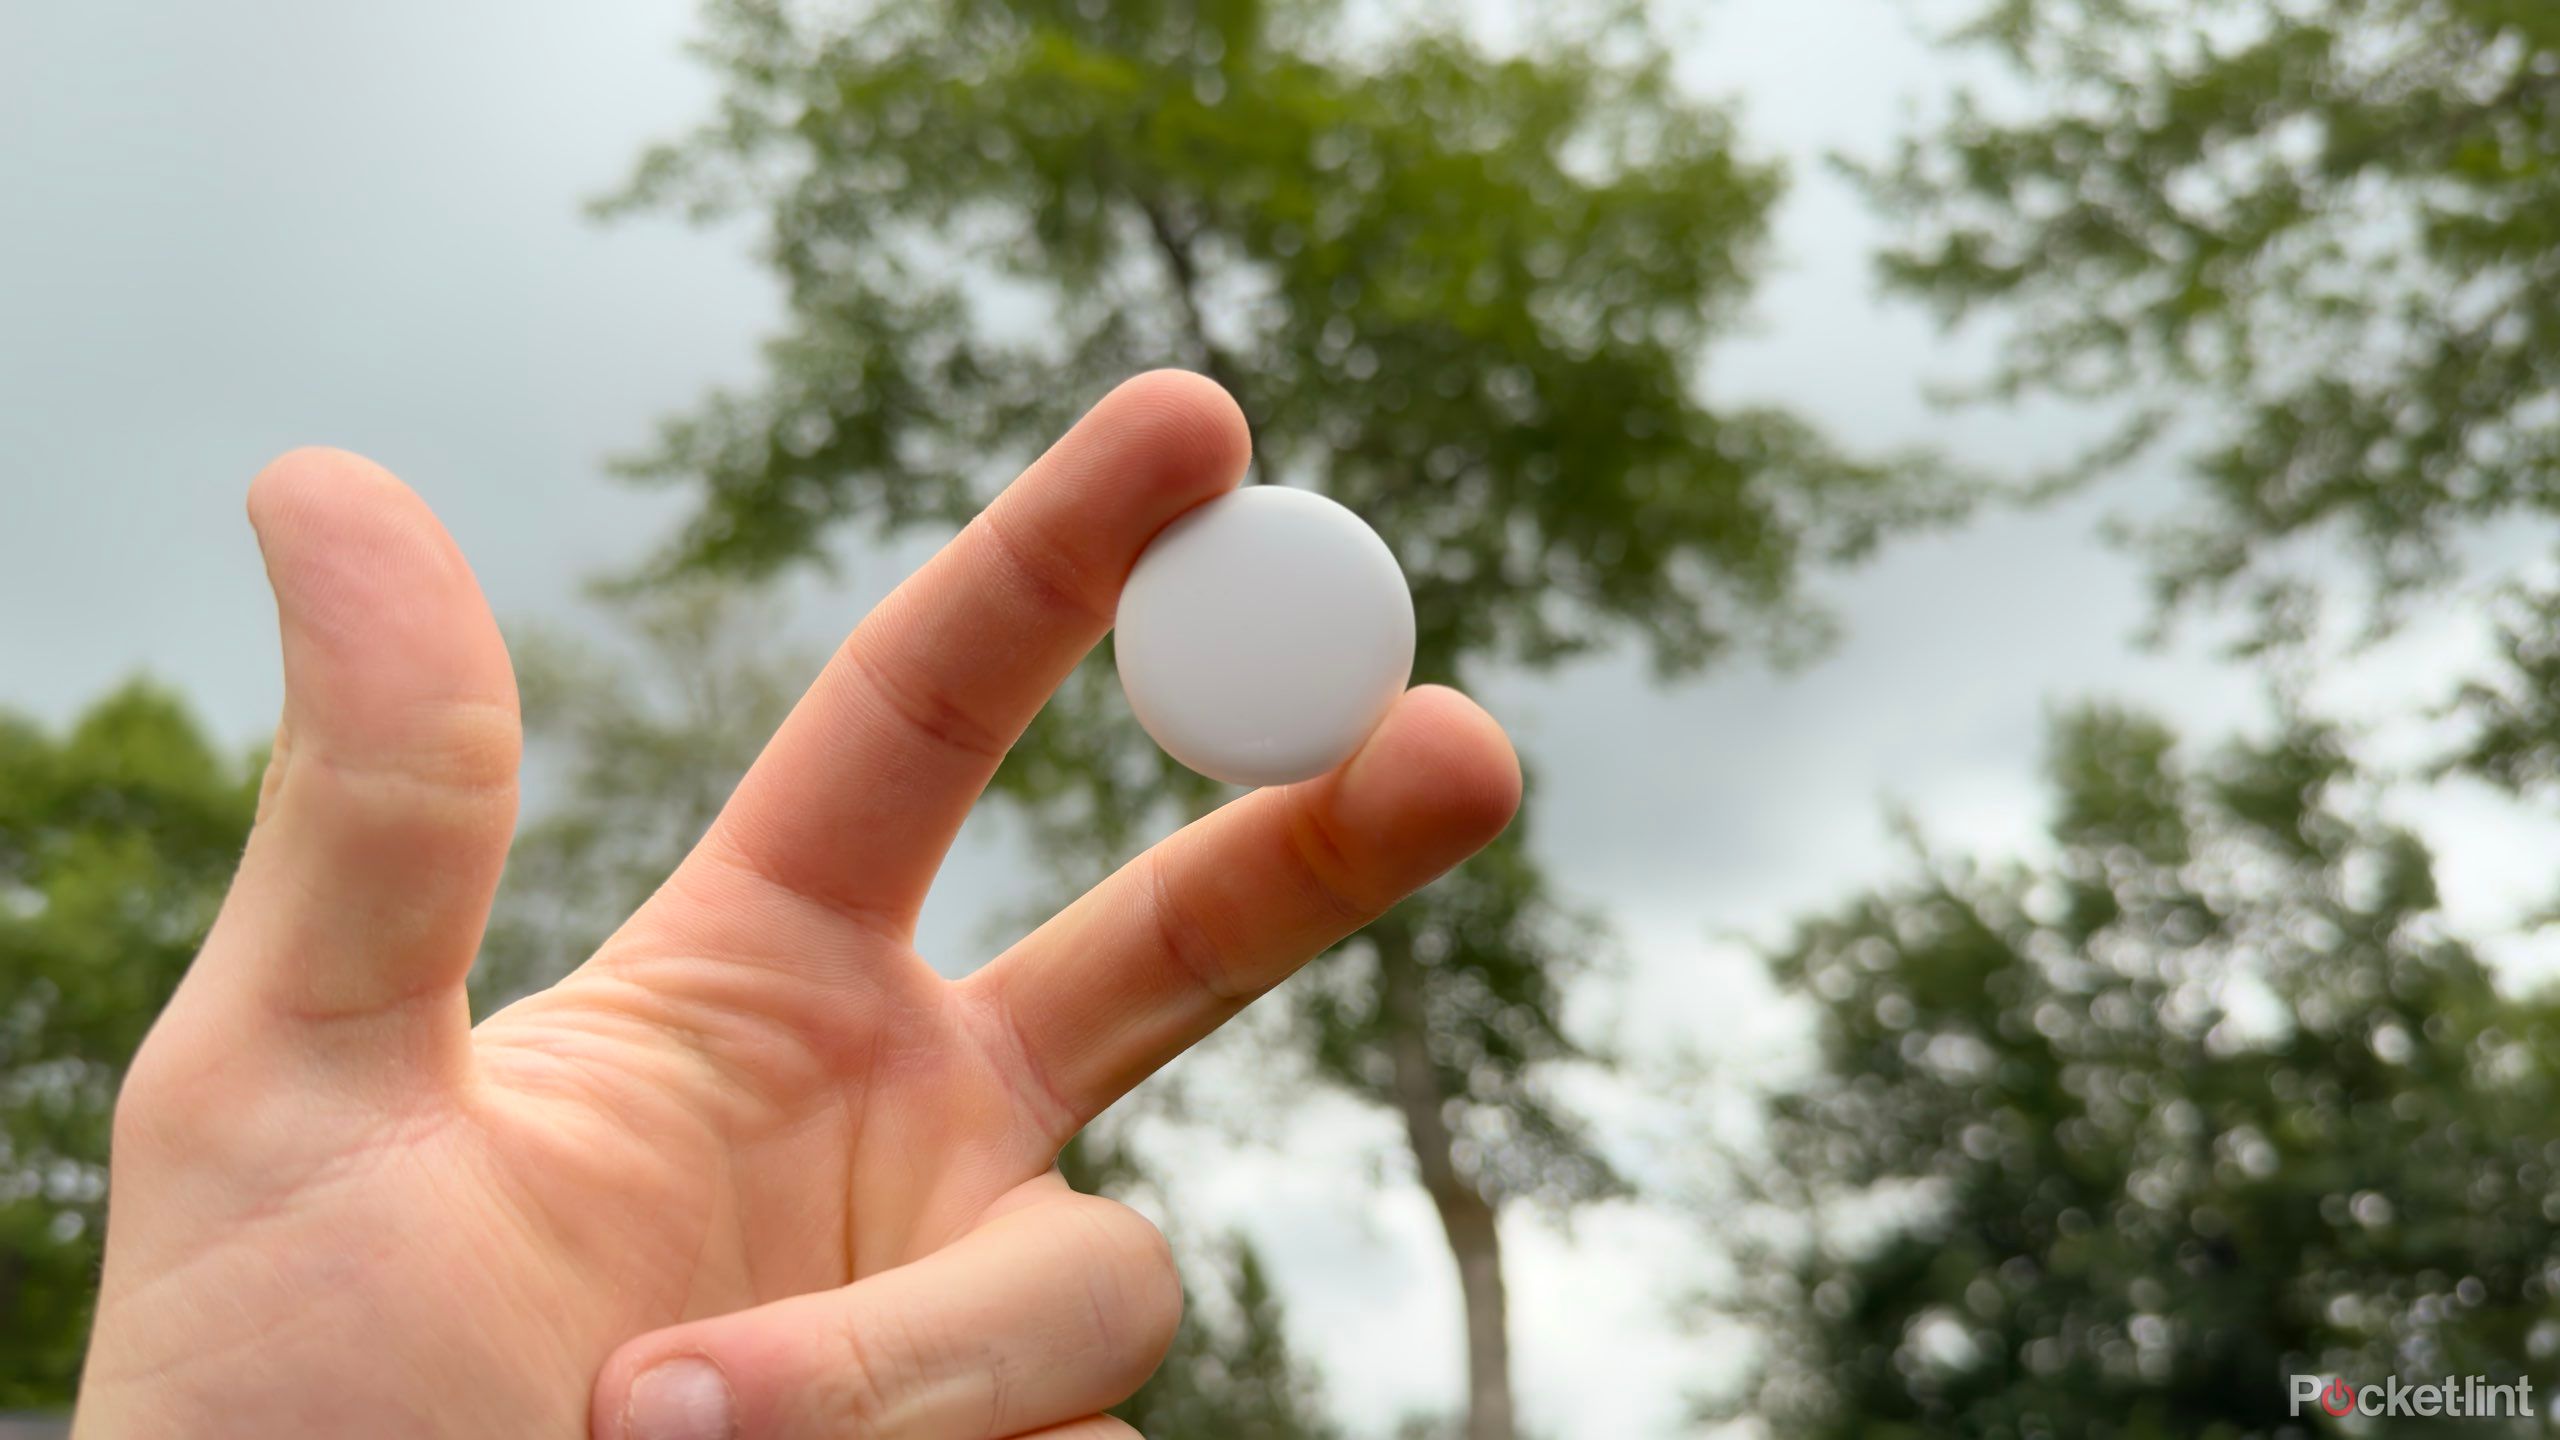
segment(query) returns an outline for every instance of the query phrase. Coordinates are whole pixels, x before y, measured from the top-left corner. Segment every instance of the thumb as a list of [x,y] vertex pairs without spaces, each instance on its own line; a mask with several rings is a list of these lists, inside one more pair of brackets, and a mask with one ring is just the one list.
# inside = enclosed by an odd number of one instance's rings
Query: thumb
[[1027,1188],[1023,1203],[938,1251],[834,1290],[804,1294],[658,1331],[625,1343],[600,1372],[591,1406],[591,1440],[946,1440],[956,1437],[1051,1435],[1107,1440],[1125,1430],[1073,1426],[1133,1394],[1166,1354],[1182,1307],[1179,1282],[1162,1236],[1144,1218],[1112,1201],[1070,1193],[1053,1173]]
[[498,629],[460,552],[421,499],[380,467],[342,451],[298,450],[274,462],[253,482],[247,503],[277,603],[287,698],[242,869],[188,986],[220,1001],[235,1023],[325,1032],[352,1018],[399,1017],[398,1025],[364,1027],[363,1053],[451,1061],[461,1056],[469,1022],[462,990],[513,829],[521,743],[512,670]]

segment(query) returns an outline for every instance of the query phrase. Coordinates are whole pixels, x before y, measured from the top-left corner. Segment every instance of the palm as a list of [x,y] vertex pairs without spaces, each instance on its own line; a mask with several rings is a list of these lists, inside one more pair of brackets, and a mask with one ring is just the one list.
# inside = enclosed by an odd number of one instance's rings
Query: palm
[[[866,977],[861,989],[806,973],[784,956],[758,957],[749,993],[736,993],[737,966],[663,946],[647,911],[600,958],[564,983],[493,1016],[477,1033],[481,1072],[490,1078],[479,1143],[537,1203],[551,1233],[608,1233],[645,1314],[612,1316],[611,1337],[860,1278],[937,1249],[1028,1183],[1049,1178],[1065,1121],[1032,1102],[1017,1054],[1006,1054],[965,987],[940,980],[912,950],[830,917],[810,916],[811,949]],[[683,1033],[633,1011],[639,997],[707,1017]],[[680,892],[659,897],[652,910],[690,907]],[[585,1218],[627,1211],[611,1226]]]
[[[1242,428],[1226,398],[1193,377],[1155,376],[1122,388],[857,630],[769,746],[691,859],[578,973],[467,1031],[461,988],[512,821],[515,720],[503,648],[451,546],[397,482],[325,457],[277,467],[254,498],[285,623],[289,703],[256,834],[215,935],[136,1063],[121,1107],[108,1276],[81,1412],[143,1426],[220,1407],[243,1383],[204,1342],[207,1320],[258,1334],[263,1398],[346,1433],[575,1435],[649,1357],[706,1349],[765,1388],[740,1397],[770,1433],[1016,1436],[1103,1408],[1139,1382],[1163,1343],[1018,1312],[1132,1313],[1082,1288],[1131,1268],[1068,1254],[1162,1243],[1066,1188],[1051,1168],[1059,1148],[1101,1108],[1319,950],[1492,836],[1517,800],[1517,775],[1496,729],[1448,692],[1415,692],[1346,768],[1308,784],[1247,795],[1156,848],[965,981],[938,978],[907,943],[926,884],[997,759],[1105,625],[1119,580],[1153,531],[1243,469]],[[1041,1359],[1011,1379],[956,1352],[1000,1343],[1011,1326]]]
[[[461,1122],[422,1138],[401,1162],[372,1171],[364,1230],[403,1236],[398,1263],[374,1268],[360,1292],[342,1297],[411,1334],[453,1320],[459,1329],[440,1343],[476,1377],[471,1394],[494,1433],[537,1413],[549,1421],[522,1433],[577,1433],[598,1361],[624,1339],[673,1323],[839,1286],[915,1258],[972,1229],[993,1209],[1065,1198],[1050,1169],[1049,1127],[1020,1101],[1007,1063],[989,1054],[955,999],[905,1019],[902,1040],[928,1061],[886,1074],[867,1064],[873,1031],[821,984],[781,985],[682,1044],[632,1012],[624,985],[590,972],[490,1019],[476,1035],[482,1087]],[[714,967],[699,957],[661,956],[657,994],[684,996],[688,970],[707,980]],[[950,989],[910,953],[863,956],[864,961],[908,970],[925,1005]],[[840,1035],[812,1036],[804,1017],[845,1015]],[[526,1276],[557,1278],[537,1306],[519,1291]],[[645,924],[616,949],[634,957],[649,950]],[[731,1065],[705,1066],[706,1049],[738,1057]],[[518,1316],[522,1325],[490,1326],[491,1314]],[[641,962],[607,957],[597,971]]]

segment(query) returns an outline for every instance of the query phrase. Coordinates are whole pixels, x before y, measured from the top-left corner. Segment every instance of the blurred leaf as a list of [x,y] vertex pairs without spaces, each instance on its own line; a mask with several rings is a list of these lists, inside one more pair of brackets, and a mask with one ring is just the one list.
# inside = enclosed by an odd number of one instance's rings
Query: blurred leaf
[[[2363,610],[2370,635],[2398,624],[2413,597],[2505,562],[2519,533],[2551,534],[2560,512],[2560,9],[2541,0],[2003,0],[1980,7],[1957,39],[2008,63],[1999,95],[1960,95],[1948,116],[1862,176],[1897,233],[1881,264],[1889,283],[1953,320],[1996,322],[2003,358],[1983,389],[1992,396],[2060,395],[2132,410],[2118,444],[2097,447],[2081,476],[2123,471],[2176,446],[2188,502],[2133,529],[2171,612],[2229,611],[2248,654],[2298,650],[2325,616]],[[2477,734],[2452,760],[2501,784],[2539,788],[2560,763],[2550,595],[2519,594],[2504,652],[2462,697]]]
[[[2041,865],[1936,876],[1872,895],[1802,926],[1774,964],[1815,1012],[1819,1073],[1779,1096],[1748,1214],[1715,1219],[1742,1276],[1708,1304],[1760,1323],[1769,1338],[1755,1383],[1709,1409],[1758,1415],[1784,1436],[1965,1434],[2271,1437],[2306,1433],[2289,1411],[2288,1375],[2553,1377],[2560,1250],[2560,998],[2502,995],[2474,951],[2446,934],[2425,850],[2413,836],[2345,809],[2352,769],[2328,732],[2312,724],[2190,766],[2158,722],[2106,709],[2064,716],[2053,739],[2054,857]],[[2540,1433],[2535,1422],[2392,1420],[2389,1433]]]
[[113,1099],[134,1051],[193,957],[228,887],[255,809],[257,764],[217,753],[174,696],[136,681],[99,700],[62,735],[0,713],[0,1408],[67,1406],[77,1381],[100,1262]]

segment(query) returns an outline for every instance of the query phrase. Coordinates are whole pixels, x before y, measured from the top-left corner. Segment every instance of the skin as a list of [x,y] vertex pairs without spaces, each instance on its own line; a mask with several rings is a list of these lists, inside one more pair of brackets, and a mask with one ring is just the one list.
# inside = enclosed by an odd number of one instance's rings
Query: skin
[[1126,1207],[1069,1191],[1053,1167],[1060,1145],[1110,1102],[1318,952],[1490,840],[1517,805],[1519,771],[1498,726],[1453,691],[1411,691],[1354,758],[1325,778],[1246,795],[1170,838],[968,978],[940,979],[909,943],[923,892],[1002,753],[1105,627],[1130,563],[1166,521],[1239,481],[1250,444],[1233,402],[1206,379],[1167,371],[1124,383],[854,631],[781,729],[697,850],[594,956],[561,984],[470,1027],[462,988],[513,827],[520,742],[510,662],[468,566],[421,500],[376,466],[342,452],[296,451],[257,477],[248,502],[278,603],[288,695],[252,841],[205,949],[137,1057],[118,1109],[105,1279],[75,1432],[85,1440],[130,1436],[591,1436],[598,1440],[1040,1437],[1105,1440],[1131,1432],[1100,1415],[1152,1372],[1178,1320],[1179,1288],[1163,1238]]

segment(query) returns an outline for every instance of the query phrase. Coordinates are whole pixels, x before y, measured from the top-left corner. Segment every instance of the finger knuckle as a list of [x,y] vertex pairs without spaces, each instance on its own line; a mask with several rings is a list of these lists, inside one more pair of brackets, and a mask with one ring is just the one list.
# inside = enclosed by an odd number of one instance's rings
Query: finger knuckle
[[894,1433],[903,1406],[916,1394],[931,1371],[929,1339],[893,1312],[867,1311],[846,1314],[834,1331],[835,1366],[821,1387],[827,1434],[861,1437]]
[[1250,998],[1254,992],[1234,975],[1226,950],[1184,897],[1184,889],[1159,850],[1147,861],[1146,892],[1158,950],[1166,960],[1216,1002],[1229,1005]]
[[1159,1364],[1174,1338],[1185,1305],[1176,1258],[1163,1232],[1146,1217],[1118,1202],[1093,1198],[1081,1206],[1090,1247],[1088,1273],[1095,1327],[1130,1390],[1134,1390]]
[[1113,619],[1106,588],[1091,577],[1076,558],[998,505],[985,510],[975,522],[1014,583],[1039,607],[1061,614],[1079,616],[1094,624],[1107,626]]
[[847,647],[848,661],[892,720],[933,745],[967,759],[990,764],[1000,761],[1010,748],[1012,738],[989,725],[930,676],[872,652],[870,648],[858,643]]
[[469,807],[502,800],[511,808],[522,762],[522,729],[512,703],[454,698],[421,708],[399,728],[397,743],[375,747],[362,754],[320,749],[319,758],[333,772],[353,782],[421,792]]
[[1325,915],[1334,926],[1348,931],[1364,924],[1384,910],[1394,897],[1377,893],[1378,885],[1355,860],[1350,846],[1333,830],[1331,821],[1321,812],[1309,807],[1293,814],[1287,830],[1287,852],[1303,894],[1312,908]]

